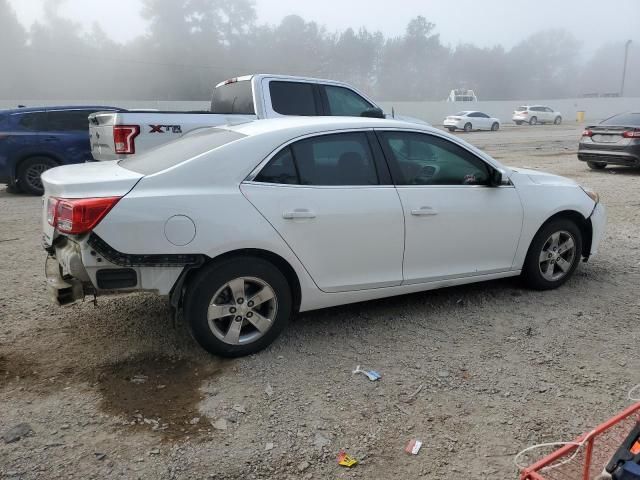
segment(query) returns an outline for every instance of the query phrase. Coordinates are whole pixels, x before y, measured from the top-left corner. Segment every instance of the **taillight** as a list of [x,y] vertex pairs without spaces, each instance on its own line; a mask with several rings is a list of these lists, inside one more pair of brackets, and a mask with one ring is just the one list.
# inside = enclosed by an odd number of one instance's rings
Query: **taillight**
[[119,201],[121,197],[70,199],[50,197],[48,201],[47,210],[47,219],[49,224],[55,227],[62,233],[75,234],[83,234],[93,229],[115,205]]
[[640,130],[636,129],[637,130],[633,130],[625,131],[622,135],[623,137],[628,138],[640,138]]
[[115,148],[115,152],[118,154],[135,154],[135,138],[140,134],[140,127],[137,125],[115,125],[113,128],[113,133]]
[[49,197],[47,205],[47,220],[50,225],[56,227],[56,215],[57,205],[59,201],[56,197]]
[[593,135],[593,131],[589,129],[585,129],[582,133],[582,137],[592,137]]

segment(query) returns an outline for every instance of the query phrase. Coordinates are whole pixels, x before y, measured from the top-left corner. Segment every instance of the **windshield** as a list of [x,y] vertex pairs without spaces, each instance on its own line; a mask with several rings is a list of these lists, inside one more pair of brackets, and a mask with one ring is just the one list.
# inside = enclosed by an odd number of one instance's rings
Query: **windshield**
[[628,126],[632,126],[636,127],[640,126],[640,113],[622,113],[609,118],[601,122],[601,125],[609,125]]
[[152,150],[119,161],[120,166],[144,175],[153,174],[177,165],[194,157],[225,145],[246,136],[237,132],[218,128],[209,128],[200,130]]

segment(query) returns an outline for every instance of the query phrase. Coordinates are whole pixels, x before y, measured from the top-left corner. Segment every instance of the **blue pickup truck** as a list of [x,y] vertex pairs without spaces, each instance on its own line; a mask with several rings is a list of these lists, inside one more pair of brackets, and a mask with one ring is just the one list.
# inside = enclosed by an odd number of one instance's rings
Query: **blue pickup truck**
[[88,116],[98,111],[118,112],[123,110],[115,107],[101,106],[62,106],[58,107],[22,108],[11,110],[0,110],[0,183],[7,183],[10,188],[34,195],[42,195],[43,191],[40,175],[46,170],[56,166],[84,162],[92,158],[89,136]]

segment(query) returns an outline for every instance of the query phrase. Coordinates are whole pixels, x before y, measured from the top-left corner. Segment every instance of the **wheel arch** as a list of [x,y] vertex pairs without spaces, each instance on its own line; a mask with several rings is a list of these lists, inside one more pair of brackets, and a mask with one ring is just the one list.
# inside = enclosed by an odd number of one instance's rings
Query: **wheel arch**
[[18,176],[22,163],[23,164],[30,159],[36,157],[44,157],[49,159],[55,162],[59,167],[63,163],[62,159],[55,155],[50,152],[46,152],[30,151],[30,152],[22,154],[16,157],[15,161],[13,162],[12,171],[10,172],[11,176],[16,181]]
[[250,256],[263,259],[274,265],[285,277],[290,286],[293,299],[293,308],[294,312],[298,313],[301,303],[301,284],[298,276],[294,269],[287,260],[277,254],[267,250],[254,248],[246,248],[226,252],[215,257],[209,258],[198,267],[187,271],[184,283],[186,287],[203,267],[234,258],[238,258]]
[[556,213],[549,217],[539,228],[536,233],[550,222],[559,219],[568,219],[575,223],[579,228],[582,235],[582,250],[580,253],[583,258],[588,259],[590,255],[593,237],[593,229],[590,217],[586,218],[579,212],[575,210],[563,210]]

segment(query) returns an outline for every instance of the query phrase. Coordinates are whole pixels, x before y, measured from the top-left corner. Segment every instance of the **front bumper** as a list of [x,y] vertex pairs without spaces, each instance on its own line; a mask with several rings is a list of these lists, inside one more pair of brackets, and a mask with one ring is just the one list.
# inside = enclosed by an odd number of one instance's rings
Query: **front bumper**
[[601,203],[597,203],[590,217],[592,228],[592,239],[590,255],[595,255],[598,251],[598,249],[604,235],[607,219],[607,214],[606,207]]

